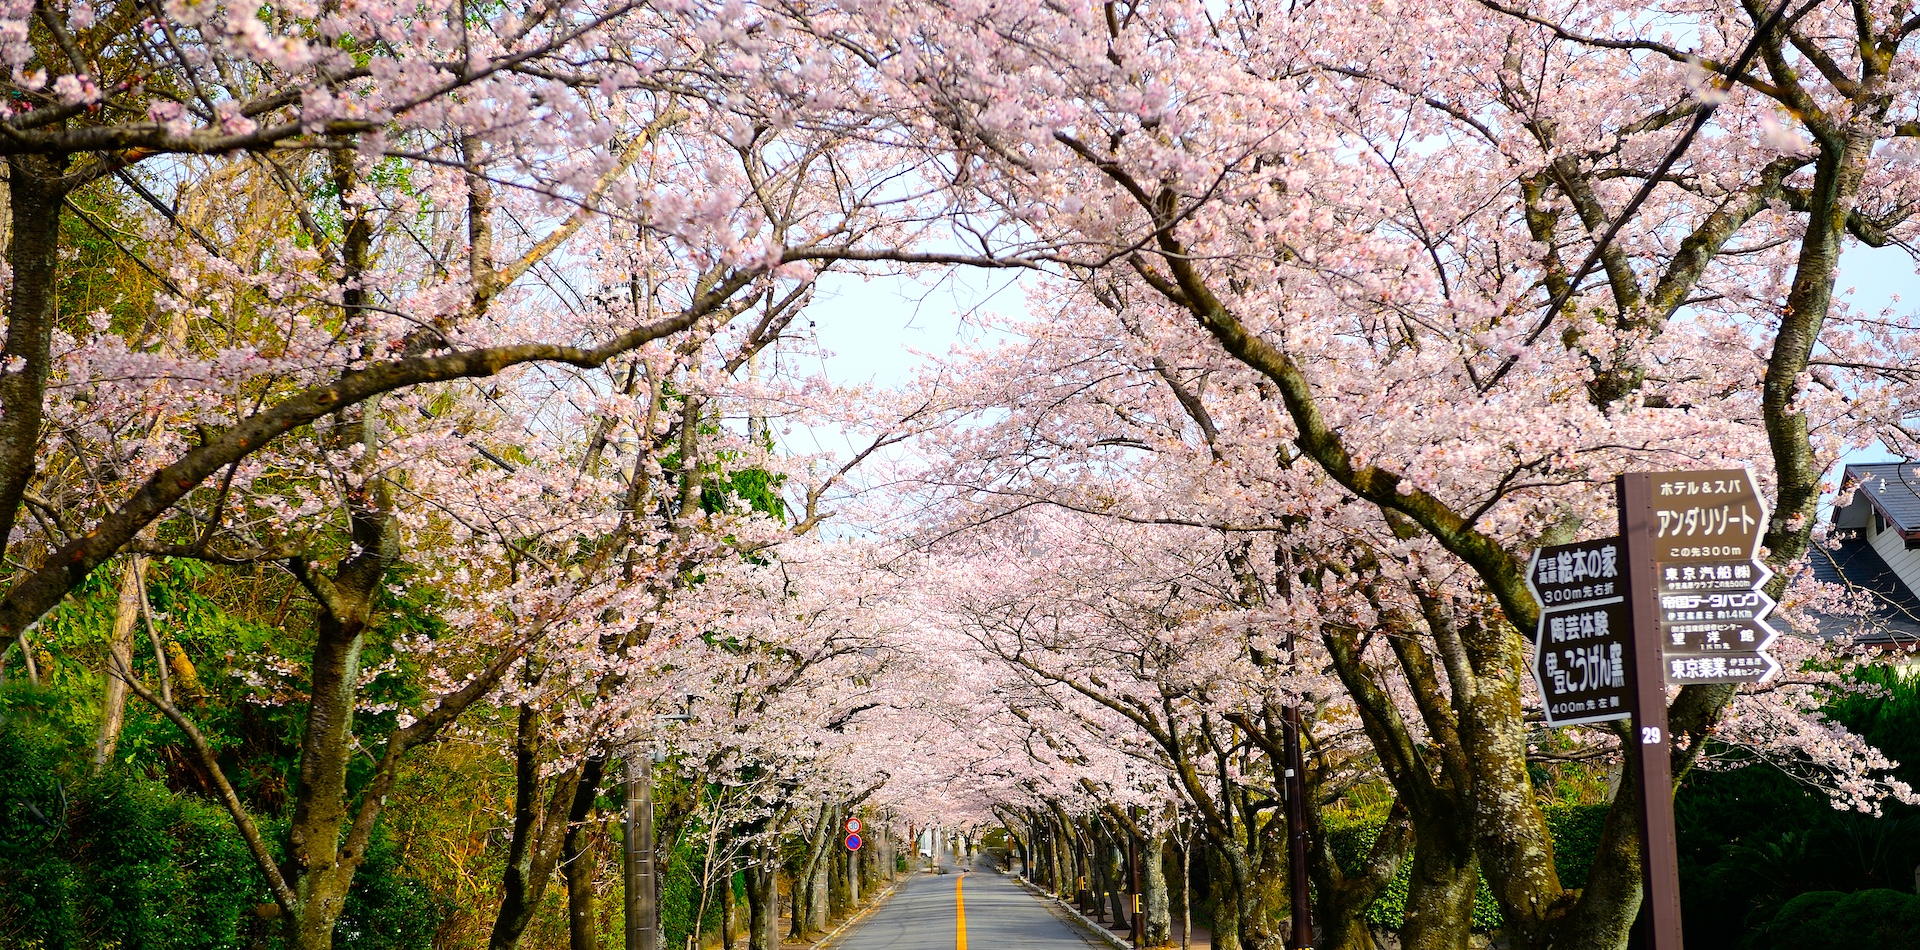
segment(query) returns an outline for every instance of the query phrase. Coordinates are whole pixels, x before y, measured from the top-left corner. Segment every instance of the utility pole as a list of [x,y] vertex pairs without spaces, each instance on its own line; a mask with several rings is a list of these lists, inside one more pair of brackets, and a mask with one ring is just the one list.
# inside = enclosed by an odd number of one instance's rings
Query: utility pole
[[640,750],[627,756],[627,781],[624,822],[625,854],[624,880],[625,886],[625,950],[659,950],[658,920],[655,881],[655,853],[652,790],[652,750]]
[[1286,759],[1287,817],[1290,849],[1289,856],[1291,903],[1291,950],[1311,950],[1313,941],[1310,914],[1307,869],[1307,837],[1305,811],[1304,764],[1301,739],[1301,719],[1298,705],[1288,705],[1283,712],[1283,750]]
[[[1297,703],[1283,707],[1283,753],[1285,760],[1284,782],[1289,845],[1289,880],[1291,896],[1291,933],[1289,943],[1291,950],[1310,950],[1313,943],[1307,873],[1307,842],[1301,712]],[[1293,665],[1297,652],[1297,628],[1289,627],[1288,638],[1289,664]]]
[[[627,781],[624,823],[624,868],[625,950],[660,950],[656,873],[656,849],[654,826],[652,764],[666,759],[664,739],[656,739],[656,748],[633,751],[627,756]],[[653,716],[655,723],[689,722],[695,720],[690,711],[699,696],[689,694],[685,706],[690,712]]]

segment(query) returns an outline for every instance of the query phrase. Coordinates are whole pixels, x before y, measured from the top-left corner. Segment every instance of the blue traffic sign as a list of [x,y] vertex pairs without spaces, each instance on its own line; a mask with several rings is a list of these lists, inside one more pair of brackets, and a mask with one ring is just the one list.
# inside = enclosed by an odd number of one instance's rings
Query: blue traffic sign
[[849,851],[858,851],[862,844],[862,840],[858,834],[849,834],[846,839],[845,845]]

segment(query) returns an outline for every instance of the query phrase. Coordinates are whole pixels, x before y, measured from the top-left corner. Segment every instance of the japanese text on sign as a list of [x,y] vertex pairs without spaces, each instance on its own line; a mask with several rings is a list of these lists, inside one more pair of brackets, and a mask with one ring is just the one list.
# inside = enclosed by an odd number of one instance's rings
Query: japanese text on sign
[[1654,475],[1652,526],[1656,562],[1710,559],[1747,560],[1753,556],[1765,524],[1765,509],[1746,470],[1727,470]]
[[1545,655],[1544,668],[1548,678],[1553,681],[1555,693],[1562,696],[1604,689],[1625,688],[1625,674],[1623,647],[1619,642],[1614,642],[1561,650],[1551,650]]
[[1764,654],[1744,654],[1732,656],[1667,657],[1667,679],[1669,683],[1742,681],[1763,682],[1777,667],[1777,663]]
[[1528,582],[1543,608],[1604,600],[1622,596],[1619,551],[1616,538],[1543,548],[1536,552],[1529,569]]

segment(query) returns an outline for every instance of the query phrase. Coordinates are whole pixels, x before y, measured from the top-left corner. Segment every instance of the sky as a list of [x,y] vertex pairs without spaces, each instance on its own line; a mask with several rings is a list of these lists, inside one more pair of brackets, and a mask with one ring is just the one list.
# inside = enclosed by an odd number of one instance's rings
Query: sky
[[[1022,317],[1026,303],[1017,275],[957,269],[935,280],[834,274],[824,280],[812,312],[826,376],[839,384],[902,385],[955,345],[1000,335],[990,328],[993,318]],[[1839,285],[1853,308],[1870,311],[1894,303],[1909,308],[1920,304],[1920,280],[1913,261],[1900,247],[1876,248],[1855,245],[1843,255]],[[847,454],[850,444],[838,431],[799,427],[785,436],[789,451]],[[1847,456],[1849,462],[1893,460],[1889,451],[1869,451]]]
[[[943,275],[917,279],[895,276],[870,278],[832,273],[823,278],[809,313],[818,347],[824,354],[819,370],[836,385],[903,386],[955,346],[1003,337],[990,324],[1025,313],[1025,297],[1014,274],[954,268]],[[823,452],[844,457],[855,451],[852,442],[836,427],[796,425],[774,435],[789,452],[807,454]]]
[[[927,355],[941,356],[957,343],[981,340],[980,317],[1023,315],[1025,301],[1016,275],[956,270],[935,282],[896,277],[865,278],[844,274],[828,275],[813,309],[816,333],[821,347],[832,354],[824,361],[828,376],[840,384],[902,385],[928,364]],[[1920,277],[1904,249],[1855,246],[1844,254],[1839,286],[1856,309],[1876,309],[1898,299],[1905,307],[1920,304]]]
[[935,282],[896,277],[867,279],[845,274],[830,274],[816,300],[816,331],[821,347],[833,354],[826,362],[829,377],[842,384],[868,383],[891,386],[905,383],[928,364],[927,356],[942,356],[954,345],[983,339],[982,319],[1022,315],[1026,300],[1014,274],[955,269]]

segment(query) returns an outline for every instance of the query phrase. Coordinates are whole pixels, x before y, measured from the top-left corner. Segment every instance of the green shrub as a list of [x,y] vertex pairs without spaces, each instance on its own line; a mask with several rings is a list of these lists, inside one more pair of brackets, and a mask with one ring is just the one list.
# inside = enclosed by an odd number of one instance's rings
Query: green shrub
[[[112,771],[69,790],[60,776],[61,750],[38,739],[46,737],[15,720],[0,730],[0,946],[69,950],[238,950],[257,934],[277,946],[279,933],[250,910],[271,900],[253,858],[225,809],[195,796],[175,793],[155,781]],[[400,873],[398,854],[384,833],[377,831],[353,886],[338,931],[341,945],[361,950],[426,950],[447,910],[417,881]],[[285,822],[262,821],[262,832],[273,839]]]
[[1585,887],[1593,865],[1610,805],[1601,803],[1588,805],[1554,805],[1546,807],[1545,816],[1554,845],[1556,871],[1563,887],[1575,890]]
[[[689,828],[684,831],[672,850],[670,860],[662,885],[659,911],[662,950],[684,950],[689,935],[695,932],[694,914],[699,913],[702,894],[699,880],[705,856],[704,850],[696,847],[699,831]],[[722,902],[716,886],[715,893],[708,895],[706,913],[699,923],[698,933],[704,934],[718,930],[721,926]]]
[[113,946],[124,950],[219,949],[239,946],[242,917],[251,905],[265,899],[265,890],[251,858],[225,811],[201,800],[171,793],[160,783],[109,773],[68,792],[59,775],[57,750],[36,743],[34,733],[15,723],[0,731],[0,936],[8,946],[37,944],[51,950]]
[[1920,897],[1887,889],[1870,889],[1847,894],[1835,891],[1818,891],[1802,894],[1787,902],[1773,919],[1750,936],[1746,944],[1755,950],[1907,950],[1920,945]]
[[362,950],[431,950],[435,932],[451,910],[420,881],[401,872],[398,851],[383,829],[376,829],[366,856],[350,890],[341,920],[335,925],[336,945]]

